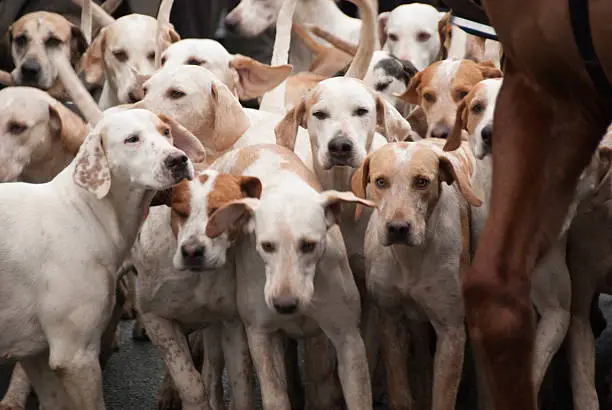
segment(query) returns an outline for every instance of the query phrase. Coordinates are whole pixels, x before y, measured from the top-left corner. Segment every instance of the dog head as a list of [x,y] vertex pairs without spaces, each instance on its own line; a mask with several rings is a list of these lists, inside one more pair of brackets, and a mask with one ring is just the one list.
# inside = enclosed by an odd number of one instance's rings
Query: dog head
[[209,218],[215,211],[231,201],[239,200],[246,197],[259,198],[261,191],[261,182],[256,177],[237,177],[212,170],[205,170],[197,173],[194,179],[190,181],[183,181],[172,189],[172,193],[168,205],[172,208],[171,221],[172,230],[177,240],[178,245],[173,261],[175,267],[180,270],[188,269],[198,271],[216,269],[225,265],[227,251],[233,238],[237,234],[237,230],[233,228],[214,238],[206,236],[206,228]]
[[415,4],[400,5],[390,12],[384,12],[379,15],[379,35],[384,49],[402,60],[411,62],[418,70],[422,70],[438,58],[441,46],[438,31],[438,24],[444,13],[439,12],[432,6],[425,4],[413,3]]
[[170,118],[165,116],[157,116],[149,111],[141,109],[116,109],[111,112],[106,113],[86,138],[74,160],[75,167],[73,177],[76,184],[94,194],[101,199],[109,192],[112,180],[117,180],[134,188],[150,190],[166,190],[184,179],[193,179],[194,169],[188,155],[198,162],[203,159],[204,149],[196,138]]
[[467,130],[469,137],[470,145],[476,157],[480,160],[492,152],[493,116],[497,98],[502,82],[501,78],[483,80],[478,83],[464,98],[457,107],[456,121],[450,136],[447,141],[447,145],[444,149],[451,150],[460,145],[462,130]]
[[32,166],[44,171],[47,176],[46,180],[50,179],[55,175],[49,175],[52,160],[51,156],[63,154],[75,155],[87,133],[87,126],[79,117],[45,92],[35,88],[25,87],[10,87],[0,91],[0,144],[2,148],[0,152],[0,182],[7,182],[19,180],[30,182],[47,182],[30,180],[29,176]]
[[[154,71],[158,22],[153,17],[136,14],[131,14],[120,18],[102,30],[94,40],[83,58],[82,66],[86,82],[90,84],[98,84],[103,75],[120,103],[121,104],[138,102],[142,97],[142,84]],[[170,25],[165,36],[167,44],[179,41],[179,36]]]
[[209,70],[220,80],[241,100],[247,100],[261,96],[266,92],[274,88],[291,74],[291,65],[285,65],[273,67],[243,55],[231,55],[218,41],[207,39],[185,39],[171,45],[162,55],[162,67],[167,68],[174,68],[180,65],[194,65],[203,67]]
[[[363,199],[368,191],[379,212],[377,231],[380,243],[385,246],[395,245],[422,246],[425,241],[428,222],[441,197],[442,183],[451,184],[456,182],[461,193],[471,205],[479,206],[481,202],[472,189],[469,178],[469,168],[462,157],[465,153],[446,153],[441,150],[444,141],[436,140],[422,140],[415,142],[402,142],[385,145],[367,157],[362,166],[352,177],[352,190]],[[369,184],[371,190],[365,191]]]
[[241,0],[239,4],[226,16],[224,24],[229,31],[247,37],[256,37],[275,24],[282,4],[282,0]]
[[298,105],[290,110],[276,128],[277,143],[293,150],[299,125],[308,129],[315,160],[319,167],[325,170],[338,166],[359,167],[370,150],[375,131],[380,127],[388,140],[393,141],[403,140],[409,136],[411,131],[410,125],[401,116],[394,107],[387,103],[359,80],[345,77],[336,77],[322,81],[304,97]]
[[87,43],[83,34],[80,29],[72,24],[59,14],[47,12],[34,12],[25,15],[12,24],[9,30],[9,38],[11,45],[11,52],[15,68],[11,74],[16,84],[33,86],[45,90],[49,90],[58,83],[58,72],[48,56],[47,51],[60,49],[74,65],[87,48]]
[[400,98],[412,104],[417,104],[421,106],[427,119],[427,137],[442,138],[447,138],[455,121],[457,107],[462,99],[466,96],[477,83],[488,78],[498,78],[503,75],[493,64],[488,62],[478,63],[468,60],[449,59],[436,62],[414,76],[405,92]]

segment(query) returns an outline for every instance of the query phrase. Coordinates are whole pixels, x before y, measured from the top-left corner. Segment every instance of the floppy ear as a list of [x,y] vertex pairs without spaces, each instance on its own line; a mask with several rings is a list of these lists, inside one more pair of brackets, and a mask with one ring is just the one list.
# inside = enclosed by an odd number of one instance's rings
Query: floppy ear
[[260,62],[249,57],[238,54],[230,61],[230,67],[237,71],[238,79],[238,95],[241,100],[247,100],[262,96],[264,93],[273,89],[285,80],[291,73],[292,69],[292,65],[271,66]]
[[224,151],[230,148],[237,140],[240,136],[246,132],[250,125],[249,120],[239,102],[222,82],[213,82],[211,89],[211,93],[214,105],[214,122],[212,127],[213,133],[212,138],[214,142],[215,149],[219,151]]
[[239,179],[239,183],[241,190],[242,194],[246,197],[255,198],[259,199],[261,195],[262,191],[262,186],[261,182],[258,177],[246,176],[241,176]]
[[448,55],[448,50],[449,50],[452,38],[452,25],[450,21],[451,17],[451,11],[443,13],[441,18],[438,23],[438,31],[440,42],[440,53],[441,59],[446,59]]
[[91,84],[102,84],[104,77],[104,54],[106,46],[106,29],[104,28],[92,42],[88,49],[82,57],[81,62],[81,71],[84,72],[84,78],[86,83]]
[[77,185],[95,195],[99,199],[104,198],[110,189],[111,181],[111,173],[102,143],[102,135],[90,132],[81,146],[74,160],[76,164],[73,175],[73,180]]
[[602,145],[597,148],[596,157],[597,155],[597,166],[596,170],[597,174],[596,179],[596,184],[594,196],[589,202],[592,207],[598,206],[611,199],[612,197],[612,147]]
[[445,155],[440,155],[439,160],[439,169],[440,179],[450,185],[454,182],[457,182],[459,190],[469,204],[477,207],[482,205],[482,201],[474,192],[468,177],[463,171],[458,163],[453,161],[451,158]]
[[407,102],[415,105],[419,104],[420,95],[419,88],[421,84],[422,78],[422,72],[417,72],[412,78],[409,83],[407,88],[404,93],[400,95],[395,95],[399,98]]
[[153,198],[151,202],[150,207],[165,205],[170,207],[171,206],[172,196],[172,188],[164,190],[160,191],[157,191]]
[[457,108],[455,122],[452,130],[449,137],[448,137],[444,147],[444,151],[453,151],[460,147],[462,140],[462,132],[467,126],[468,114],[467,97],[464,97],[459,103]]
[[282,120],[276,125],[275,129],[276,143],[293,151],[294,149],[299,126],[306,128],[306,121],[305,117],[306,113],[306,104],[303,98],[298,105],[292,108],[287,112]]
[[369,182],[369,170],[370,156],[367,156],[362,164],[356,171],[353,175],[351,181],[351,187],[354,194],[361,198],[366,199],[366,189]]
[[61,104],[61,103],[49,105],[50,128],[54,135],[60,138],[65,149],[72,155],[76,155],[88,132],[88,126],[79,116]]
[[212,214],[208,221],[206,229],[206,235],[212,238],[218,237],[224,232],[228,231],[236,225],[240,219],[247,217],[251,217],[259,205],[259,199],[253,198],[243,198],[239,200],[232,201],[224,205]]
[[418,73],[418,69],[413,65],[413,63],[407,60],[403,60],[396,57],[395,58],[402,64],[403,70],[403,75],[405,84],[408,85],[411,79]]
[[181,40],[180,35],[176,32],[172,23],[167,23],[165,29],[166,29],[164,33],[162,38],[163,40],[162,52],[171,44],[172,44]]
[[395,108],[385,101],[380,96],[376,96],[377,126],[381,129],[382,133],[386,138],[388,142],[395,142],[408,140],[412,141],[412,129],[410,125]]
[[502,71],[499,70],[492,61],[488,60],[478,63],[478,66],[481,71],[482,74],[485,79],[492,78],[501,78],[503,75]]
[[328,228],[337,223],[338,217],[340,213],[342,203],[354,203],[365,206],[371,207],[375,207],[375,204],[371,201],[357,197],[351,192],[341,192],[333,190],[320,192],[321,204],[324,209]]
[[181,150],[194,162],[201,162],[205,160],[206,156],[206,152],[204,147],[200,141],[187,129],[171,117],[164,114],[159,114],[158,117],[170,127],[173,139],[174,146]]
[[379,14],[378,19],[378,30],[379,34],[380,46],[381,47],[385,44],[387,39],[386,32],[386,28],[390,12],[384,12]]
[[423,139],[425,135],[426,137],[428,127],[427,118],[423,109],[421,106],[418,106],[412,110],[409,114],[407,120],[410,124],[413,130],[413,132],[417,134],[419,138]]
[[71,60],[73,63],[78,62],[80,58],[86,51],[88,47],[87,41],[83,33],[79,27],[72,25],[71,28],[71,37],[70,41],[71,45]]

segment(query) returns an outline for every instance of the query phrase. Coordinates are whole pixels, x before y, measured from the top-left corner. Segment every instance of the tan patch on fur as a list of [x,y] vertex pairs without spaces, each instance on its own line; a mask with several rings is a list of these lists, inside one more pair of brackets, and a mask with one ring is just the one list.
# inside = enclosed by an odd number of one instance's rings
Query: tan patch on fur
[[215,210],[220,208],[220,207],[233,200],[237,200],[242,198],[246,195],[241,189],[240,182],[241,184],[241,178],[229,174],[221,173],[215,178],[212,190],[211,191],[208,196],[207,207],[207,212],[209,215]]
[[171,218],[171,227],[175,237],[178,235],[179,226],[182,225],[191,212],[191,207],[190,203],[191,199],[191,194],[189,188],[189,181],[184,180],[173,188],[171,204],[172,211]]
[[16,21],[11,27],[11,31],[13,38],[19,35],[26,33],[30,30],[40,31],[39,26],[43,26],[50,32],[54,34],[59,39],[65,42],[71,41],[71,30],[72,24],[65,18],[59,14],[42,11],[38,12],[28,13]]

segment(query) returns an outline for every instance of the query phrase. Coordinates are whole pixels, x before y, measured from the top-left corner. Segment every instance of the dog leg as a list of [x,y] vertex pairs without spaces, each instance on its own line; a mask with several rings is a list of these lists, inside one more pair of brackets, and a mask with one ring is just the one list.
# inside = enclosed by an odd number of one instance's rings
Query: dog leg
[[197,330],[202,334],[203,352],[201,376],[204,383],[209,394],[209,403],[212,410],[225,410],[225,406],[224,402],[222,378],[224,366],[225,366],[221,341],[221,324],[216,324],[203,329]]
[[414,408],[414,401],[411,390],[407,367],[409,358],[410,344],[409,334],[405,325],[403,316],[386,311],[381,310],[380,315],[380,337],[381,357],[384,363],[386,371],[386,377],[389,400],[389,407],[394,410],[409,410]]
[[552,98],[517,71],[509,55],[506,62],[506,73],[497,101],[494,119],[495,127],[495,142],[493,146],[493,175],[490,213],[483,230],[472,266],[462,276],[464,298],[470,334],[482,353],[483,364],[488,376],[496,410],[533,410],[537,409],[535,390],[532,382],[534,323],[530,295],[530,276],[538,261],[557,239],[575,190],[578,177],[590,160],[609,122],[609,118],[592,102],[585,100],[583,108],[577,111],[572,97]]
[[[98,353],[94,350],[76,350],[67,348],[74,346],[64,345],[57,348],[50,342],[50,366],[55,372],[61,381],[75,407],[84,410],[104,410],[105,406],[103,398],[102,387],[101,368],[99,362]],[[31,377],[30,373],[27,374]]]
[[305,396],[299,364],[299,345],[298,341],[289,337],[284,334],[283,338],[284,360],[287,379],[287,390],[291,404],[291,409],[296,410],[305,410]]
[[280,332],[270,333],[265,333],[252,329],[248,328],[246,332],[248,339],[249,347],[259,380],[263,404],[263,408],[267,409],[282,410],[291,408],[287,391],[286,369],[285,369],[283,349],[283,336]]
[[207,399],[207,393],[201,377],[195,368],[192,360],[186,338],[178,324],[174,323],[148,313],[140,316],[147,333],[155,345],[160,348],[167,368],[181,399],[183,410],[199,410],[203,409],[210,410],[209,402]]
[[304,346],[305,357],[304,357],[307,380],[306,386],[307,408],[317,410],[329,409],[329,410],[342,408],[342,393],[336,377],[336,366],[335,359],[332,355],[333,350],[330,342],[326,335],[322,333],[320,334],[303,340]]
[[463,324],[462,323],[439,330],[434,361],[433,395],[432,410],[443,410],[454,409],[456,404],[456,398],[460,380],[462,374],[466,336]]
[[99,358],[102,369],[104,369],[111,355],[119,349],[119,345],[117,343],[118,326],[121,319],[125,298],[118,285],[116,292],[116,297],[115,302],[109,323],[107,325],[101,339],[101,345]]
[[30,382],[23,368],[20,363],[16,363],[13,369],[9,386],[4,396],[0,402],[0,410],[16,410],[25,409],[26,403],[31,390]]
[[52,371],[49,366],[49,359],[46,353],[26,359],[21,362],[22,367],[33,386],[36,392],[41,409],[58,410],[71,410],[75,408],[70,402],[63,385],[58,378],[55,372]]
[[235,323],[224,323],[222,330],[222,344],[232,395],[232,410],[252,410],[255,406],[253,368],[246,335],[244,327],[240,321]]

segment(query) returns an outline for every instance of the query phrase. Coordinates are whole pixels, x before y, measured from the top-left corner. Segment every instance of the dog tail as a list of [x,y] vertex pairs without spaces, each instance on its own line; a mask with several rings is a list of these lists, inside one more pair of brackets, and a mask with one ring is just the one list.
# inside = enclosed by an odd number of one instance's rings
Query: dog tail
[[93,17],[97,25],[101,28],[105,27],[113,23],[115,20],[106,10],[96,3],[95,3],[90,0],[72,0],[73,3],[79,5],[83,9],[86,3],[91,3],[91,9]]
[[122,3],[122,0],[107,0],[102,4],[101,5],[102,9],[109,14],[113,14]]
[[332,45],[336,48],[350,55],[355,56],[357,52],[358,47],[344,40],[320,27],[315,25],[311,27],[310,31],[316,36],[326,41]]
[[[275,42],[270,66],[277,66],[284,65],[288,63],[293,17],[297,0],[284,0],[278,15],[276,29]],[[282,83],[270,91],[263,95],[260,106],[260,110],[264,111],[273,112],[284,114],[285,110],[284,99],[285,101],[286,78]]]
[[98,123],[102,116],[102,112],[79,79],[70,62],[66,56],[60,52],[56,51],[50,51],[49,56],[58,71],[59,77],[65,89],[71,97],[78,108],[88,122],[94,126]]
[[345,76],[359,79],[363,79],[367,72],[377,44],[376,16],[375,11],[377,8],[377,0],[349,0],[359,8],[362,21],[359,44],[355,55]]
[[157,19],[158,23],[156,43],[155,68],[158,69],[161,67],[161,56],[165,48],[165,37],[167,32],[170,25],[170,16],[174,0],[162,0],[159,9]]
[[304,27],[299,23],[293,22],[293,26],[292,29],[294,33],[298,35],[298,36],[306,46],[313,54],[318,55],[324,51],[328,47],[316,41],[313,37],[311,31]]
[[91,44],[92,38],[92,4],[93,0],[83,0],[83,4],[81,12],[81,29],[86,40],[87,44]]

